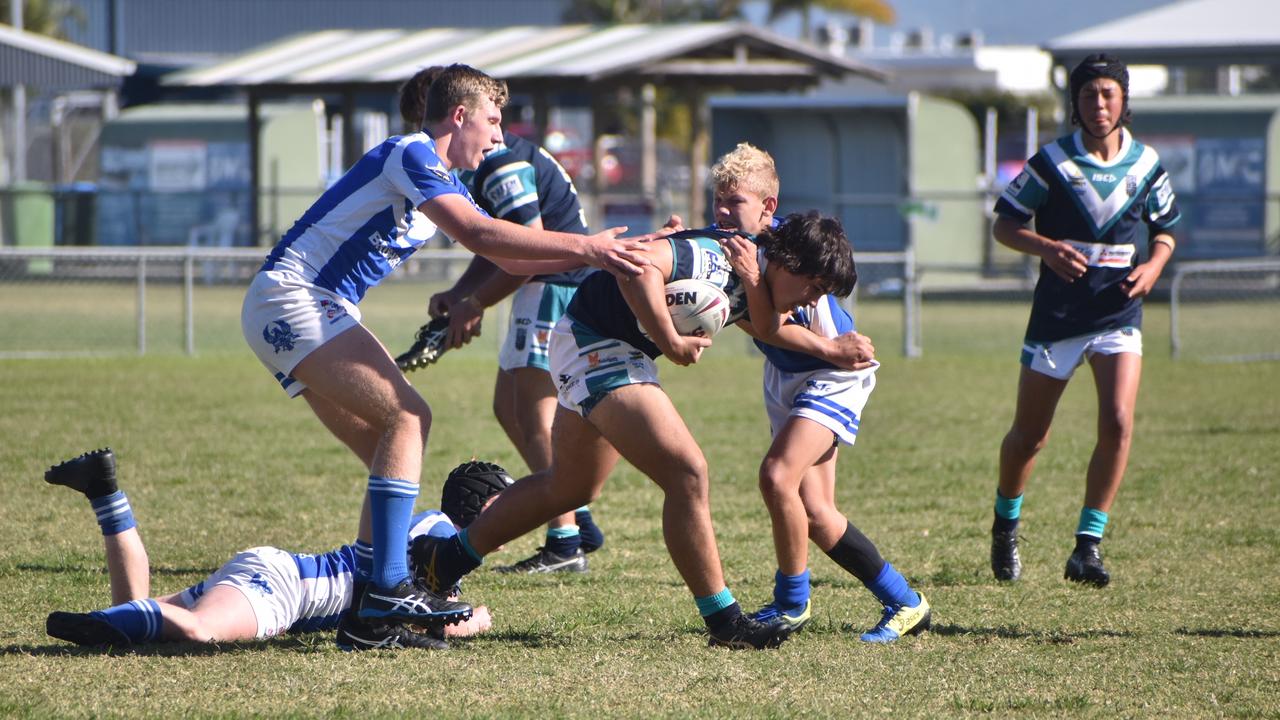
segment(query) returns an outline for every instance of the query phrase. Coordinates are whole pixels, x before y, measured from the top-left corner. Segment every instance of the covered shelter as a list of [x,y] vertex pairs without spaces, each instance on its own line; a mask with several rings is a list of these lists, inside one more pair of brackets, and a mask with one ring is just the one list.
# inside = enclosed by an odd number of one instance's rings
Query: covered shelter
[[[600,114],[614,102],[619,90],[629,89],[642,99],[640,124],[642,193],[652,197],[656,184],[654,89],[660,84],[681,94],[693,110],[691,168],[706,166],[710,147],[706,98],[709,93],[731,91],[795,91],[813,87],[823,78],[856,76],[882,81],[886,74],[873,67],[738,21],[674,25],[628,24],[604,27],[585,25],[547,27],[386,29],[360,31],[330,30],[296,36],[258,48],[207,67],[185,70],[166,77],[163,84],[175,88],[235,88],[245,92],[250,110],[250,137],[253,198],[259,186],[257,122],[263,98],[314,92],[341,96],[344,115],[354,110],[357,93],[395,93],[402,82],[422,67],[465,62],[507,82],[513,94],[531,97],[537,141],[545,134],[550,103],[558,93],[586,94],[594,112],[594,136],[601,135]],[[360,156],[353,123],[345,123],[344,160],[348,166]],[[692,214],[702,216],[705,200],[704,190],[694,181],[689,201]],[[596,164],[602,160],[600,143],[594,142]],[[257,228],[256,204],[252,214]]]
[[1045,45],[1057,66],[1069,69],[1090,53],[1108,52],[1116,55],[1130,65],[1158,65],[1169,67],[1173,92],[1180,94],[1186,91],[1186,74],[1189,70],[1212,71],[1216,73],[1216,90],[1222,94],[1238,94],[1241,90],[1241,68],[1248,66],[1280,67],[1280,4],[1273,0],[1183,0],[1055,38]]
[[0,24],[0,86],[9,89],[11,117],[7,120],[13,145],[10,175],[12,181],[18,182],[26,180],[27,88],[58,92],[89,90],[100,91],[105,115],[114,112],[116,93],[123,79],[136,72],[136,63],[130,60],[20,29],[11,25]]

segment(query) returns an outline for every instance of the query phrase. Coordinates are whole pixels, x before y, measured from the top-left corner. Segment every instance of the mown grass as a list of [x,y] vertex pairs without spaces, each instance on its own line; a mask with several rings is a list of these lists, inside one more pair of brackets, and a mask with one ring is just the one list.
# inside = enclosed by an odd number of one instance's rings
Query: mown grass
[[[0,715],[17,717],[198,715],[383,716],[615,716],[784,717],[799,716],[1280,717],[1280,491],[1280,364],[1200,364],[1167,360],[1167,321],[1158,305],[1149,312],[1146,361],[1132,460],[1103,547],[1115,581],[1103,591],[1072,586],[1060,578],[1078,513],[1094,425],[1093,389],[1085,370],[1068,391],[1024,505],[1024,581],[997,586],[986,564],[997,445],[1011,417],[1024,304],[938,303],[925,306],[925,358],[900,359],[895,305],[862,304],[859,324],[876,339],[884,364],[855,449],[843,452],[837,496],[842,508],[935,605],[934,632],[887,647],[866,647],[855,639],[879,614],[871,595],[818,552],[814,558],[815,620],[777,653],[731,653],[708,650],[692,603],[661,546],[657,489],[627,465],[620,467],[594,509],[609,538],[585,577],[511,578],[480,570],[467,580],[467,597],[495,609],[496,631],[442,653],[340,654],[328,635],[306,635],[213,648],[178,644],[113,655],[75,649],[43,635],[44,616],[53,609],[88,610],[108,603],[99,533],[84,499],[40,481],[45,466],[85,449],[111,444],[151,555],[157,594],[192,584],[244,546],[266,544],[319,552],[350,540],[365,480],[355,459],[323,431],[302,402],[288,402],[238,339],[238,297],[233,291],[204,304],[197,358],[162,351],[142,357],[0,361],[0,484],[5,518],[0,534]],[[759,400],[759,363],[731,330],[696,368],[663,367],[664,382],[707,454],[712,472],[713,510],[729,585],[747,606],[767,600],[774,566],[766,513],[755,488],[756,467],[769,439]],[[435,419],[424,470],[425,506],[448,468],[472,455],[522,467],[489,413],[493,345],[479,345],[412,377],[432,405]],[[365,304],[366,320],[395,350],[408,342],[426,296],[421,288],[393,288]],[[539,542],[529,536],[491,558],[490,565],[518,560]],[[97,311],[94,306],[43,327],[52,336]]]

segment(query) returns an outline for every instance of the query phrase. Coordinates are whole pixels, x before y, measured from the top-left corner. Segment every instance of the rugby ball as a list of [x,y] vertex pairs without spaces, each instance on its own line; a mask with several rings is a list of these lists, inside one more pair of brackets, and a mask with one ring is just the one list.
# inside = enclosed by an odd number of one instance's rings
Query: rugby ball
[[712,337],[722,330],[730,314],[730,302],[728,297],[720,287],[705,280],[691,279],[680,279],[665,285],[665,296],[667,308],[678,334],[686,336]]

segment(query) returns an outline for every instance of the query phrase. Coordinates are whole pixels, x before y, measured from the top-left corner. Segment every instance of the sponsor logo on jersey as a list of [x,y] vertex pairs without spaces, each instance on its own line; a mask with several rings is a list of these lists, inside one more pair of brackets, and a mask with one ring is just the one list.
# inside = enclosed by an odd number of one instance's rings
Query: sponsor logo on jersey
[[511,176],[492,186],[485,189],[484,194],[487,199],[495,206],[499,204],[504,200],[516,197],[523,193],[523,184],[518,176]]
[[1015,196],[1022,192],[1022,191],[1030,177],[1029,173],[1024,169],[1014,180],[1010,182],[1007,189],[1010,194]]
[[374,248],[387,262],[392,269],[396,268],[401,262],[402,258],[395,251],[390,242],[379,232],[374,232],[369,239]]
[[546,330],[537,330],[536,333],[536,342],[541,345],[547,345],[549,338],[549,332]]
[[1092,174],[1092,182],[1106,182],[1111,183],[1116,182],[1117,178],[1114,174],[1108,173],[1096,172]]
[[282,351],[290,352],[295,348],[294,342],[301,337],[292,331],[291,325],[285,320],[277,320],[263,328],[263,339],[272,346],[276,354]]
[[1131,175],[1125,176],[1125,191],[1128,196],[1132,197],[1136,195],[1138,191],[1138,179]]
[[527,329],[523,328],[517,328],[514,344],[517,351],[522,351],[526,348],[527,340]]
[[599,352],[592,352],[587,354],[587,360],[589,368],[596,368],[600,363],[600,359]]
[[326,317],[331,323],[347,314],[345,307],[341,304],[328,299],[321,299],[320,304],[321,308]]
[[256,573],[249,579],[249,585],[258,592],[263,595],[269,595],[274,594],[267,579],[262,576],[261,573]]

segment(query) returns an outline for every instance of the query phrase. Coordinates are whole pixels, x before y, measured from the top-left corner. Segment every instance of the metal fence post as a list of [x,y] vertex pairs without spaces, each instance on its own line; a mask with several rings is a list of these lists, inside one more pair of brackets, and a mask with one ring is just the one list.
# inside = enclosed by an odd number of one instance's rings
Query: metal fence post
[[194,261],[192,249],[188,248],[184,259],[183,272],[184,300],[184,327],[185,351],[188,356],[195,355],[194,322],[193,306],[194,302]]
[[146,351],[146,284],[147,258],[145,254],[139,254],[138,258],[137,273],[137,332],[138,354],[143,356]]

